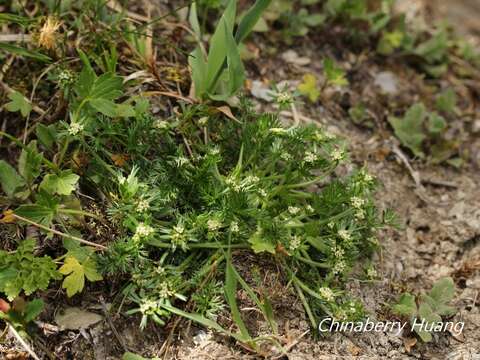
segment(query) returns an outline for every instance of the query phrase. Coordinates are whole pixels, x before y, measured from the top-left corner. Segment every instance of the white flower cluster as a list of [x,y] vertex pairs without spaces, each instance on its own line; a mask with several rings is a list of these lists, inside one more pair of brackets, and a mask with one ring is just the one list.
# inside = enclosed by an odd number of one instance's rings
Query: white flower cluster
[[216,232],[222,227],[222,223],[219,220],[215,219],[209,219],[207,222],[207,227],[209,232]]
[[358,220],[362,220],[365,219],[365,211],[362,209],[358,210],[355,214],[355,216]]
[[296,236],[293,236],[290,240],[289,246],[289,250],[293,252],[301,246],[301,241],[300,237]]
[[367,277],[370,279],[375,279],[378,275],[377,271],[372,267],[369,267],[367,270]]
[[159,293],[160,298],[167,299],[174,294],[173,291],[170,290],[169,284],[165,281],[160,284]]
[[237,221],[232,221],[230,225],[230,231],[233,233],[238,233],[240,229],[239,230],[239,225]]
[[182,167],[184,165],[189,163],[189,159],[183,156],[178,156],[174,161],[176,166],[178,167]]
[[304,162],[309,163],[315,163],[313,162],[317,161],[318,157],[315,153],[308,151],[306,151],[304,157]]
[[291,154],[287,152],[283,152],[282,154],[281,152],[280,158],[285,161],[290,161],[292,159],[292,155]]
[[291,206],[288,207],[288,211],[291,215],[295,215],[297,214],[302,210],[299,207]]
[[153,126],[158,129],[167,129],[168,127],[168,122],[164,120],[158,119],[153,123]]
[[149,204],[148,200],[144,199],[142,199],[137,202],[137,209],[136,207],[137,212],[141,213],[145,212],[150,208],[150,204]]
[[65,69],[67,70],[62,70],[58,75],[58,82],[61,87],[64,87],[71,84],[75,81],[75,76],[73,72],[69,70]]
[[134,241],[138,241],[143,238],[147,237],[154,233],[155,230],[150,226],[143,223],[139,223],[137,226],[133,239]]
[[251,175],[250,175],[246,177],[240,182],[238,180],[233,177],[229,177],[225,180],[226,184],[236,192],[239,192],[246,191],[253,186],[257,184],[260,180],[257,176]]
[[328,287],[320,287],[318,292],[321,297],[328,302],[330,302],[334,301],[335,297],[335,295],[333,291]]
[[347,230],[342,229],[338,231],[338,233],[339,237],[344,240],[347,241],[351,240],[351,235],[349,231]]
[[332,253],[335,257],[339,259],[343,257],[344,255],[344,249],[338,246],[334,246],[332,249]]
[[213,148],[209,149],[209,153],[212,155],[216,155],[220,154],[220,150],[218,146],[214,146],[216,147],[211,147]]
[[364,205],[365,204],[365,200],[359,197],[355,196],[353,196],[350,200],[351,203],[353,207],[358,208],[356,209],[361,209]]
[[288,104],[292,102],[293,99],[290,93],[286,92],[282,92],[278,93],[276,98],[276,102],[282,105]]
[[340,274],[344,272],[346,268],[346,264],[344,260],[340,260],[336,262],[332,270],[333,273],[336,274]]
[[70,135],[74,136],[83,131],[84,129],[84,125],[78,122],[72,122],[69,127],[68,132]]
[[361,208],[365,205],[366,201],[363,199],[359,197],[355,196],[353,196],[350,200],[353,207],[357,209],[355,216],[357,219],[361,220],[365,219],[365,211]]
[[151,314],[156,310],[158,306],[158,302],[154,300],[145,299],[140,306],[140,312],[145,315],[147,315]]
[[343,150],[339,149],[334,149],[331,154],[331,159],[334,161],[340,161],[344,159],[345,154]]

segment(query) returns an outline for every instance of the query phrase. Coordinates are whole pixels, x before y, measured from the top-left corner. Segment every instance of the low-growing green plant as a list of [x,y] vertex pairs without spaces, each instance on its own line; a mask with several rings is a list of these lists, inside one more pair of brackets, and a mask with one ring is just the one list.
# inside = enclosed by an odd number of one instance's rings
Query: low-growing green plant
[[[0,264],[0,291],[10,298],[46,289],[60,279],[68,297],[73,296],[84,290],[86,281],[119,280],[122,308],[128,316],[138,314],[141,329],[151,321],[163,326],[174,316],[180,316],[233,337],[253,350],[260,350],[259,343],[267,339],[278,346],[275,300],[270,292],[263,289],[262,275],[268,268],[249,266],[259,261],[274,266],[278,275],[278,283],[301,302],[313,329],[317,330],[317,319],[326,314],[341,319],[358,319],[364,316],[363,306],[343,289],[349,274],[363,264],[372,278],[371,264],[362,261],[378,247],[376,232],[393,220],[391,212],[379,213],[372,198],[377,183],[365,169],[356,169],[343,176],[339,169],[348,158],[344,142],[314,126],[283,126],[277,114],[256,113],[246,99],[229,115],[204,101],[190,105],[179,100],[165,118],[151,115],[148,100],[130,94],[137,91],[116,72],[120,58],[108,38],[113,33],[98,35],[92,33],[84,36],[97,45],[88,53],[76,48],[80,60],[74,64],[65,63],[53,70],[50,78],[67,108],[62,120],[46,125],[39,120],[27,135],[25,144],[7,133],[0,134],[21,148],[19,159],[0,160],[0,185],[5,196],[0,200],[10,209],[1,221],[11,227],[30,225],[39,229],[38,238],[52,237],[52,248],[43,247],[34,252],[35,241],[28,239],[11,252],[4,252]],[[270,1],[258,0],[240,19],[236,28],[236,1],[230,0],[209,42],[208,54],[203,47],[203,34],[196,15],[196,3],[190,7],[190,23],[199,44],[189,58],[196,97],[200,100],[225,100],[238,92],[244,81],[244,70],[237,48],[252,29]],[[263,315],[271,336],[256,337],[248,326],[237,294],[240,289],[248,302]],[[346,85],[345,73],[330,60],[324,63],[327,85]],[[7,109],[28,116],[30,102],[19,93],[12,93]],[[129,44],[142,57],[146,57],[143,35],[129,40]],[[98,16],[117,29],[120,15],[110,16],[100,4]],[[282,92],[277,98],[278,104],[287,106],[293,98]],[[229,315],[234,326],[218,320],[220,313]],[[85,29],[80,19],[74,28]],[[101,226],[114,230],[105,235]],[[88,11],[97,9],[92,2]],[[87,233],[93,239],[83,240]],[[95,211],[89,212],[87,202]]]
[[[432,333],[437,325],[442,322],[442,317],[448,317],[454,315],[457,311],[455,308],[449,305],[455,294],[455,286],[452,278],[448,277],[439,280],[434,284],[430,292],[419,296],[415,296],[409,293],[403,293],[397,303],[392,305],[392,311],[398,315],[407,317],[413,326],[413,330],[420,338],[423,342],[430,342],[432,339]],[[424,325],[420,326],[421,322],[424,322]]]
[[308,73],[303,76],[302,81],[297,87],[298,91],[301,95],[305,96],[313,103],[317,101],[321,96],[324,89],[329,86],[343,86],[348,85],[348,81],[344,70],[335,64],[333,60],[329,58],[325,58],[323,62],[323,70],[325,79],[321,87],[318,83],[317,77],[314,74]]
[[427,150],[431,162],[438,163],[447,160],[455,154],[456,145],[443,137],[448,127],[447,119],[451,116],[454,111],[456,102],[452,97],[451,91],[445,93],[440,95],[437,99],[437,108],[439,112],[435,111],[429,112],[423,103],[417,103],[413,105],[408,109],[403,118],[394,116],[390,116],[388,120],[401,144],[411,150],[414,155],[424,159]]
[[334,60],[329,58],[325,58],[323,62],[323,68],[326,79],[326,85],[344,86],[349,84],[346,78],[346,74],[344,70],[335,64]]
[[31,239],[27,239],[20,244],[14,253],[9,253],[0,249],[0,292],[4,293],[10,301],[14,300],[23,291],[26,295],[30,295],[39,290],[46,290],[51,281],[60,279],[61,277],[57,270],[57,266],[49,256],[35,256],[33,253],[35,246],[35,240]]
[[[123,293],[130,301],[138,305],[128,313],[141,313],[143,328],[150,319],[162,324],[173,314],[181,315],[217,330],[226,332],[252,347],[256,346],[238,311],[236,293],[239,284],[263,314],[274,332],[276,327],[269,299],[241,276],[241,265],[236,262],[236,252],[243,251],[270,257],[281,269],[286,283],[291,281],[303,302],[314,328],[317,316],[325,312],[353,316],[348,296],[328,297],[319,293],[319,288],[339,287],[358,257],[376,248],[375,229],[382,226],[370,196],[374,186],[374,179],[362,169],[346,179],[329,180],[335,169],[346,157],[346,152],[335,138],[314,127],[283,128],[274,115],[254,115],[247,106],[242,107],[237,122],[210,111],[209,106],[184,106],[180,117],[169,120],[156,120],[148,116],[112,123],[104,120],[98,123],[92,141],[109,129],[110,134],[131,134],[134,128],[146,138],[158,139],[131,150],[115,137],[109,137],[109,145],[137,160],[127,176],[119,173],[114,184],[109,176],[99,177],[97,184],[113,197],[110,212],[112,219],[120,228],[121,237],[112,244],[101,260],[103,269],[132,278]],[[216,315],[227,304],[239,332],[233,335],[215,323]],[[194,302],[193,312],[188,313],[181,309],[187,301]],[[213,289],[219,289],[219,281],[224,283],[224,297]],[[90,164],[95,170],[109,159]],[[318,193],[308,190],[316,184],[322,188]],[[96,151],[88,139],[86,151]]]

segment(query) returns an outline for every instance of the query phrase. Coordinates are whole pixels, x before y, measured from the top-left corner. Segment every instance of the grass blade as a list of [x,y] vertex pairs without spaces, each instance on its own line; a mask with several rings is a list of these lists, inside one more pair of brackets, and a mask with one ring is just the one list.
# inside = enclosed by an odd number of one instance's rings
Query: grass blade
[[266,8],[271,4],[271,0],[257,0],[255,4],[251,7],[245,15],[240,23],[236,32],[235,39],[238,45],[246,38],[253,28]]
[[52,59],[50,57],[39,52],[34,51],[26,49],[26,48],[15,45],[4,43],[0,43],[0,50],[3,50],[14,54],[31,58],[44,62],[51,62]]

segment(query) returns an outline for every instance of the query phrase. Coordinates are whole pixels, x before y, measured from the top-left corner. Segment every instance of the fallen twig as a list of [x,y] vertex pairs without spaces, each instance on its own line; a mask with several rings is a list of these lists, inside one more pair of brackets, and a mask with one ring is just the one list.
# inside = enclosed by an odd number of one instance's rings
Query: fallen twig
[[20,335],[12,325],[8,323],[8,326],[9,330],[14,336],[22,346],[28,353],[32,358],[36,360],[40,360],[40,359],[35,353],[33,350],[27,343]]
[[75,236],[64,233],[59,231],[37,223],[33,221],[23,217],[16,214],[11,215],[21,221],[23,221],[42,229],[60,236],[72,239],[84,244],[87,245],[94,247],[100,250],[105,250],[108,248],[107,247],[100,244],[97,244],[83,239]]

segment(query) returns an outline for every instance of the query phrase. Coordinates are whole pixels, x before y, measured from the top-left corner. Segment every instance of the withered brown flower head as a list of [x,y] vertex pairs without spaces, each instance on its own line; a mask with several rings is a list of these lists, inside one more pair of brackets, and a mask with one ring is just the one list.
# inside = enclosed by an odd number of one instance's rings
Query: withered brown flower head
[[43,48],[51,50],[55,48],[56,43],[57,32],[62,23],[55,18],[56,17],[49,16],[40,30],[38,40],[38,45]]

